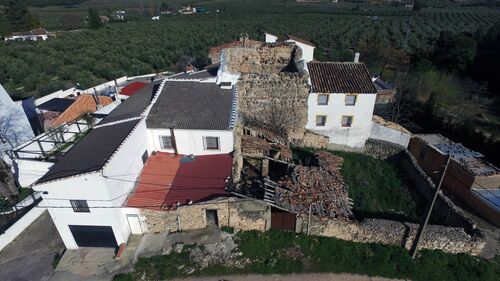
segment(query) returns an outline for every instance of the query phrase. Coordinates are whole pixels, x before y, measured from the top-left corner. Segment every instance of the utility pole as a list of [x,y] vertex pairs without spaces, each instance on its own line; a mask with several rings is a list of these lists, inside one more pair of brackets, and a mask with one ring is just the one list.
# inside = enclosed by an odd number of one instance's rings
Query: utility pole
[[437,198],[444,178],[450,162],[451,161],[451,157],[452,156],[448,155],[446,163],[438,184],[436,188],[435,193],[424,221],[420,226],[417,232],[416,236],[416,240],[413,247],[411,257],[414,259],[418,250],[418,247],[426,227],[430,218],[435,202]]

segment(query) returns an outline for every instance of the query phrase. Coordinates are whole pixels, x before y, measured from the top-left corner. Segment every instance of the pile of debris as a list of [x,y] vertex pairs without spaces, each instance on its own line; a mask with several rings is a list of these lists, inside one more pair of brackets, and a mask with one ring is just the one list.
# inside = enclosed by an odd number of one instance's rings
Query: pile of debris
[[286,141],[282,138],[266,130],[248,127],[244,127],[244,134],[241,138],[241,152],[247,155],[268,157],[274,159],[285,161],[292,161],[292,152],[290,148],[286,145]]
[[348,188],[340,172],[343,160],[342,158],[323,151],[314,154],[317,161],[318,166],[295,166],[291,175],[287,176],[280,180],[274,192],[276,204],[288,210],[298,213],[311,213],[318,216],[323,217],[346,219],[352,219],[353,215],[348,195]]

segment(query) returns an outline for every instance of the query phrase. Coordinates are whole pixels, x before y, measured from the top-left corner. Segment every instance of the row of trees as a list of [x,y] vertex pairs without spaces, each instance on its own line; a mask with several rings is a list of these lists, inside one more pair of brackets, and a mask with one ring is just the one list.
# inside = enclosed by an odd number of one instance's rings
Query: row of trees
[[13,31],[27,31],[40,26],[40,22],[36,15],[34,15],[29,12],[25,2],[21,0],[9,0],[6,4],[3,13],[0,13],[0,29],[1,35],[7,34]]

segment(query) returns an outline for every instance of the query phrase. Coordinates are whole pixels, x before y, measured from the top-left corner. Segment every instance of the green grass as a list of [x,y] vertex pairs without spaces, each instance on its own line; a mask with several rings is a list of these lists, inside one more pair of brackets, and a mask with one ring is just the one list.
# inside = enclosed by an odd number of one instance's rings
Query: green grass
[[[349,189],[349,196],[354,202],[353,210],[356,215],[363,216],[368,216],[386,214],[400,215],[411,220],[418,220],[420,217],[417,211],[417,202],[419,198],[412,198],[411,194],[401,179],[402,174],[394,164],[385,160],[376,159],[372,157],[358,153],[334,151],[330,151],[331,153],[342,157],[344,160],[341,172]],[[311,161],[313,149],[293,148],[295,162],[307,163]]]
[[[490,261],[463,254],[456,255],[448,254],[438,251],[421,251],[419,257],[413,261],[407,251],[399,247],[371,244],[356,243],[332,238],[298,235],[287,232],[270,231],[265,233],[257,232],[241,232],[236,235],[236,241],[242,254],[238,259],[251,261],[245,268],[240,269],[219,264],[212,265],[205,269],[195,271],[192,275],[203,276],[216,275],[257,273],[255,274],[321,272],[350,273],[393,278],[406,278],[414,280],[500,280],[499,258]],[[185,247],[181,253],[172,253],[168,255],[148,258],[140,258],[135,266],[133,272],[115,277],[115,281],[150,280],[162,280],[186,276],[185,268],[200,268],[189,256],[190,249]]]

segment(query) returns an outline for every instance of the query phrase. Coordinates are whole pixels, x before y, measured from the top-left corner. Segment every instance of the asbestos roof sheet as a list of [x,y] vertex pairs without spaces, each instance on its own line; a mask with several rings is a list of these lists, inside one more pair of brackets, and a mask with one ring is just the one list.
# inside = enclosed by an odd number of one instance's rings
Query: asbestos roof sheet
[[109,114],[109,115],[100,122],[99,121],[99,125],[105,124],[121,120],[130,118],[139,117],[144,111],[151,102],[154,96],[160,85],[161,81],[156,81],[151,83],[150,83],[143,87],[134,94],[119,105],[112,111]]
[[226,179],[231,175],[232,160],[231,156],[227,154],[196,156],[192,158],[185,156],[166,153],[158,152],[149,157],[141,173],[136,189],[127,199],[123,206],[130,207],[158,210],[174,209],[179,205],[194,203],[213,198],[228,195],[225,190]]
[[214,68],[207,69],[205,70],[187,73],[185,72],[178,73],[168,77],[167,79],[180,80],[204,80],[212,78],[216,78],[217,76],[218,67],[214,67]]
[[50,168],[48,172],[35,183],[39,184],[54,180],[91,172],[97,171],[104,167],[107,162],[135,127],[140,120],[130,121],[93,129],[81,140],[75,145]]
[[309,72],[312,86],[312,92],[317,93],[378,93],[371,79],[371,77],[365,65],[361,63],[348,63],[326,62],[310,62],[307,64]]
[[148,115],[146,122],[147,128],[165,128],[182,129],[205,130],[230,130],[233,125],[235,111],[234,94],[232,89],[222,89],[214,83],[207,83],[192,81],[166,81],[162,91]]

